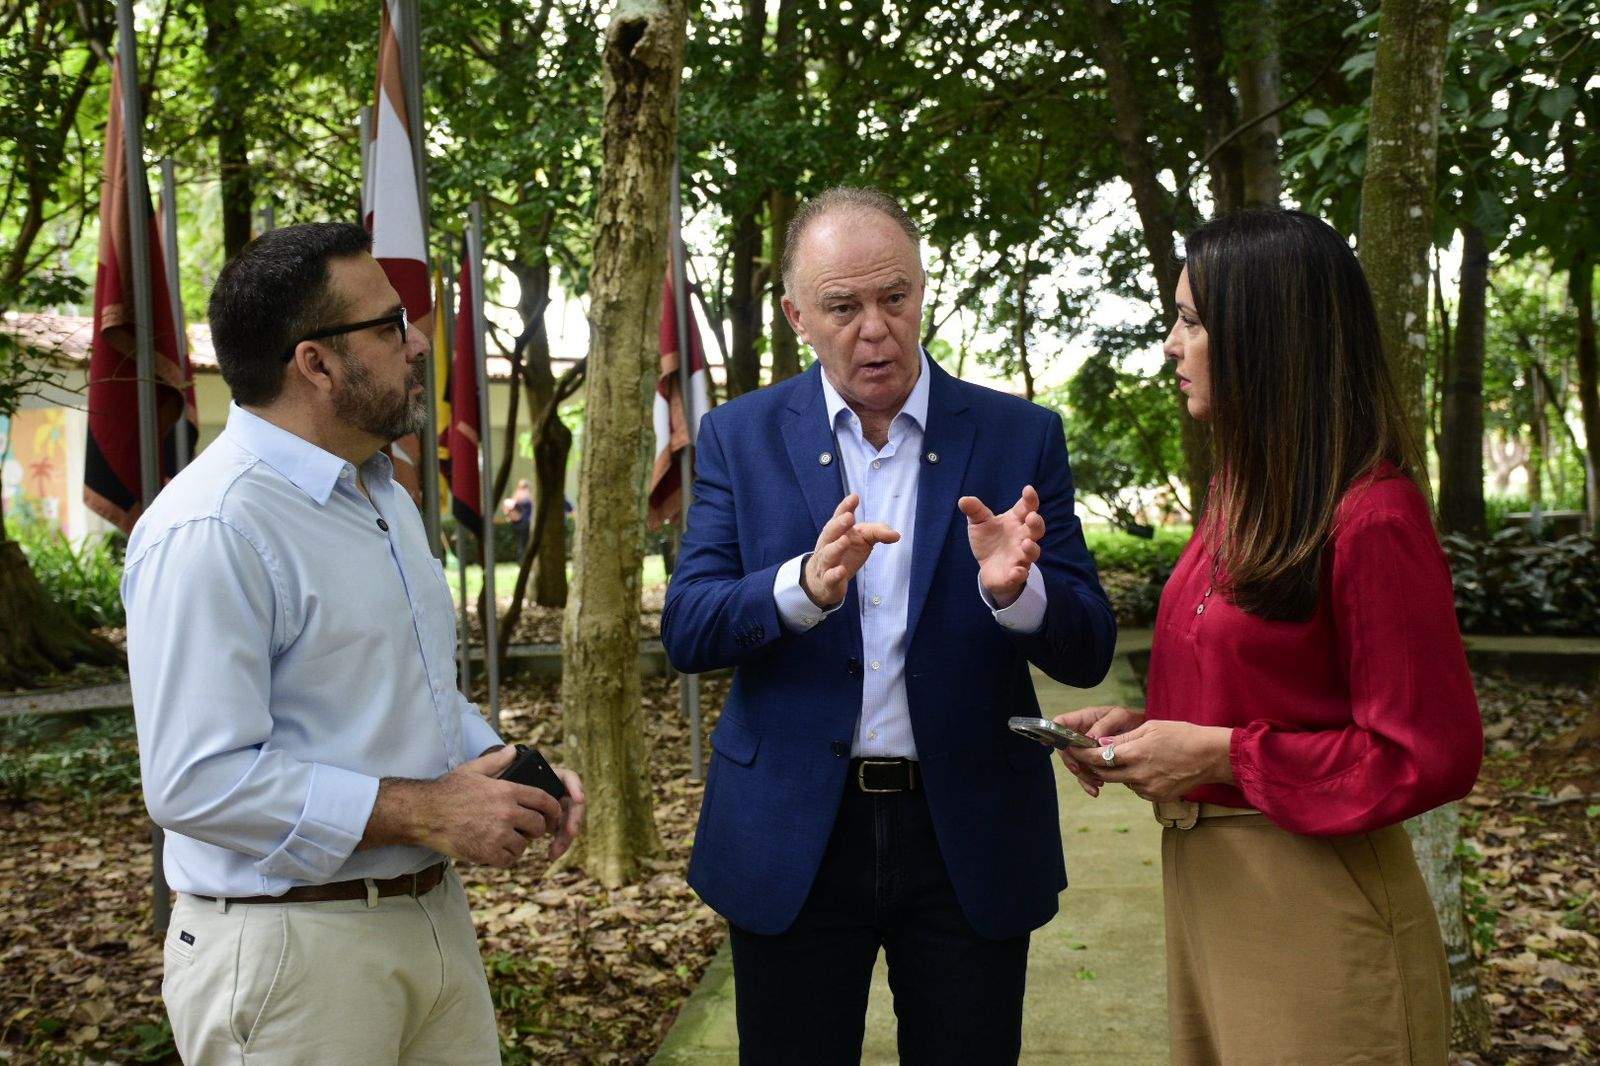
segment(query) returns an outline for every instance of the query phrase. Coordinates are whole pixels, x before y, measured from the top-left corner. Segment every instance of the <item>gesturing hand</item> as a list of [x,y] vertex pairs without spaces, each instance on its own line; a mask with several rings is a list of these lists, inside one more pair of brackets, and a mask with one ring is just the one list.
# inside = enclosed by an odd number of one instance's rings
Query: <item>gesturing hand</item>
[[802,572],[802,587],[819,607],[830,608],[844,599],[851,579],[863,566],[875,545],[896,543],[902,535],[883,523],[856,524],[855,511],[861,500],[857,494],[851,493],[842,500],[819,535],[816,545]]
[[997,515],[975,496],[963,496],[958,501],[958,506],[968,520],[969,544],[980,569],[979,576],[984,589],[1000,609],[1010,606],[1020,594],[1026,582],[1030,567],[1041,555],[1039,543],[1045,532],[1045,523],[1038,511],[1040,501],[1035,489],[1029,484],[1011,509]]

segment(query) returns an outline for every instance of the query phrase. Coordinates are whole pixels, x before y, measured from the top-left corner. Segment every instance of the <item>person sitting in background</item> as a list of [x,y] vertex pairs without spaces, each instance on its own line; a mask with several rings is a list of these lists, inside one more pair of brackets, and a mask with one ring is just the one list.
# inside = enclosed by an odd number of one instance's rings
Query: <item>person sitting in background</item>
[[1454,610],[1452,581],[1420,482],[1424,469],[1389,372],[1366,279],[1347,243],[1325,223],[1295,210],[1257,210],[1221,217],[1191,234],[1176,299],[1179,315],[1165,344],[1192,416],[1212,424],[1216,475],[1204,516],[1162,594],[1149,668],[1147,712],[1100,706],[1062,715],[1055,721],[1098,738],[1101,746],[1062,754],[1090,796],[1114,781],[1153,801],[1161,823],[1172,1062],[1182,1064],[1445,1063],[1449,1049],[1450,981],[1436,915],[1401,821],[1467,794],[1483,757],[1481,722]]
[[516,560],[520,560],[526,552],[530,529],[533,504],[530,482],[526,479],[519,479],[512,497],[505,499],[502,503],[502,511],[506,516],[513,530],[516,547]]

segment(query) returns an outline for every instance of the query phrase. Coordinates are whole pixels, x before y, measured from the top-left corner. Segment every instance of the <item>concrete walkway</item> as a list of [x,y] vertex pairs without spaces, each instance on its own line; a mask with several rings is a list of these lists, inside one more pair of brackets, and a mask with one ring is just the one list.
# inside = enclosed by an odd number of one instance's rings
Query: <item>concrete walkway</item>
[[[1062,832],[1071,887],[1063,893],[1058,917],[1032,936],[1024,1014],[1023,1063],[1079,1064],[1115,1062],[1122,1066],[1163,1066],[1167,1059],[1159,847],[1160,831],[1146,804],[1124,788],[1107,787],[1098,800],[1090,800],[1057,765]],[[653,1061],[664,1066],[735,1063],[737,1051],[731,960],[724,945]],[[1125,655],[1119,654],[1107,682],[1092,690],[1069,689],[1034,675],[1046,717],[1079,707],[1110,703],[1141,704],[1139,686]],[[896,1064],[896,1027],[884,961],[880,955],[869,1003],[863,1064]]]

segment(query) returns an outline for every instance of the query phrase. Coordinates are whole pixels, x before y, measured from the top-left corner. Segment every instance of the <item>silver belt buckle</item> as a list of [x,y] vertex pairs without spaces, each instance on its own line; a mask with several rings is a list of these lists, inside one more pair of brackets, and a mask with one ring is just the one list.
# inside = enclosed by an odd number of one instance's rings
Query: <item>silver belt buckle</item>
[[868,765],[895,765],[895,760],[881,760],[863,759],[858,765],[858,787],[861,792],[872,794],[888,794],[903,790],[892,788],[869,788],[865,782],[865,775]]

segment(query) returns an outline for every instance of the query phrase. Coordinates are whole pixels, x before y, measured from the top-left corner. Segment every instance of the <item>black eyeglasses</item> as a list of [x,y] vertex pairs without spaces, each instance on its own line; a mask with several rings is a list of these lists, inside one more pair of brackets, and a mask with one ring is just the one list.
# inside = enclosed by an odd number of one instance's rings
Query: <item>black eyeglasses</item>
[[398,326],[401,344],[407,340],[408,321],[407,312],[403,306],[396,312],[372,319],[354,323],[325,328],[305,335],[288,348],[282,356],[284,363],[292,360],[294,352],[300,343],[325,339],[335,336],[374,327],[390,325]]

